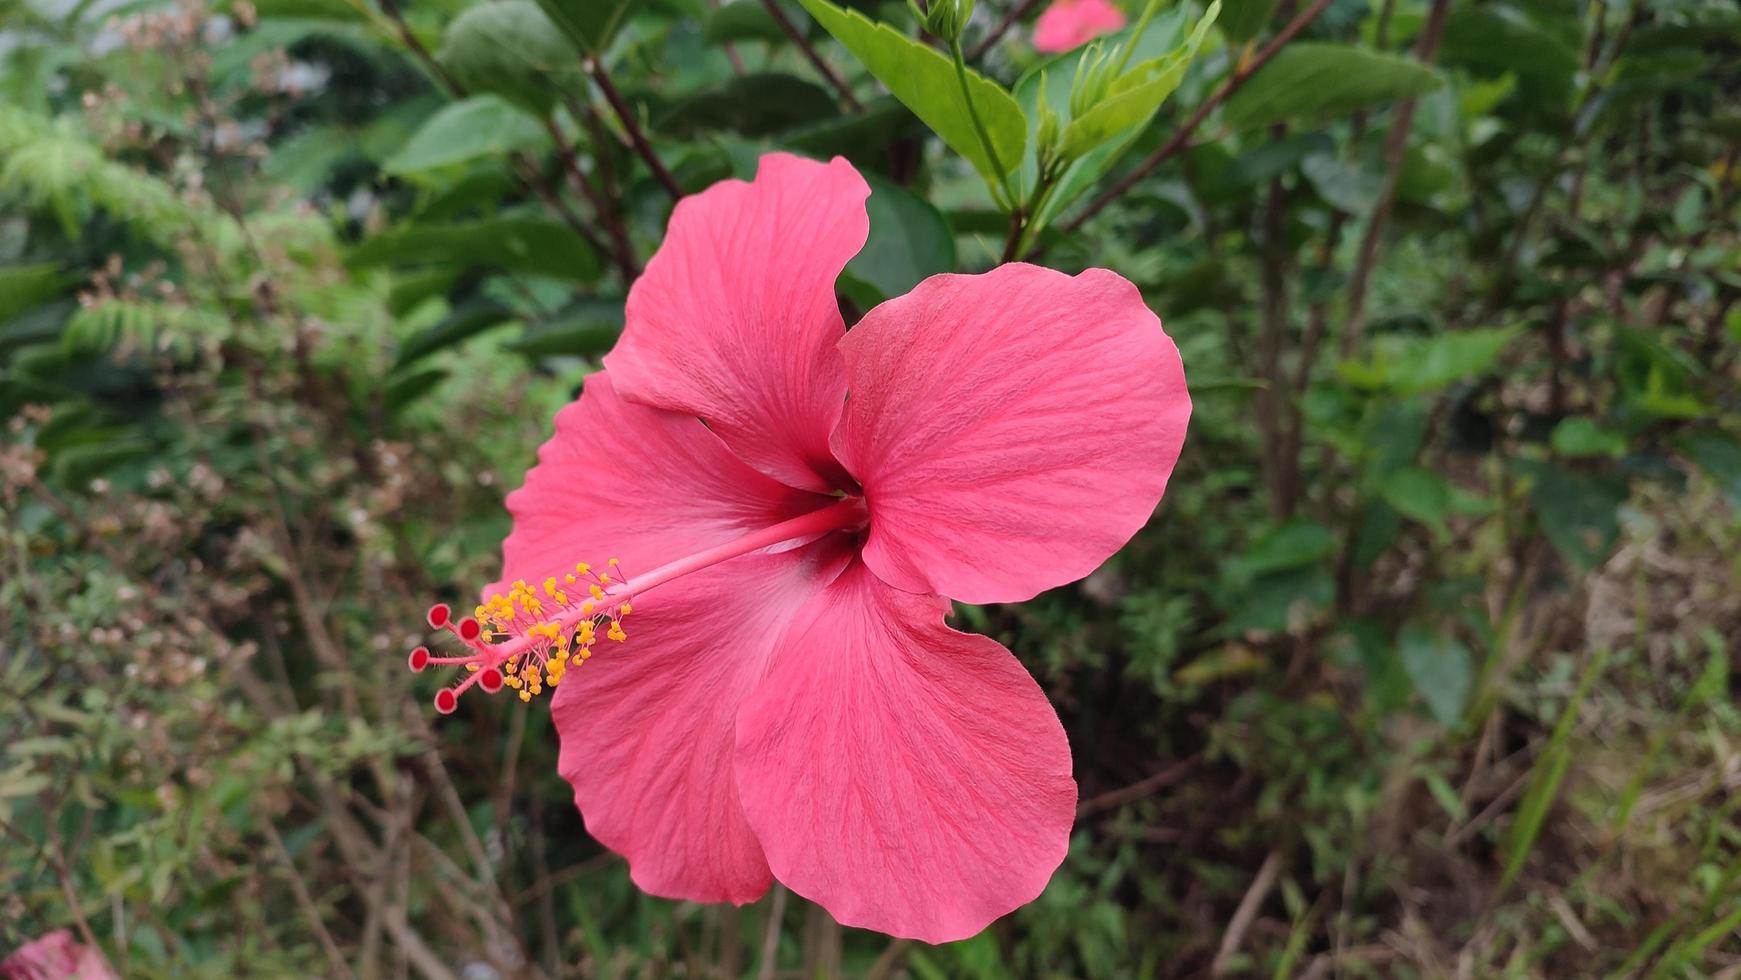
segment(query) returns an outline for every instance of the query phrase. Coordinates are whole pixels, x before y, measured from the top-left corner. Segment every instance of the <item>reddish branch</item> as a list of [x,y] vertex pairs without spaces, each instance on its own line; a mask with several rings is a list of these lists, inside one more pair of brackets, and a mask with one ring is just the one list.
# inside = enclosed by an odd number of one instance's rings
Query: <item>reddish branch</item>
[[[1341,355],[1345,359],[1353,355],[1364,329],[1365,303],[1381,239],[1386,225],[1406,155],[1408,139],[1417,102],[1413,98],[1399,104],[1392,119],[1384,150],[1385,175],[1368,224],[1364,232],[1350,283],[1349,306],[1345,328],[1341,341]],[[1450,0],[1434,0],[1426,25],[1416,47],[1416,59],[1427,66],[1433,64],[1443,33]]]
[[587,73],[598,87],[623,127],[633,149],[643,160],[658,181],[675,201],[684,196],[683,190],[661,160],[641,129],[634,112],[612,82],[601,60],[596,57],[589,57],[585,63]]
[[863,107],[854,96],[847,82],[831,64],[821,57],[799,28],[786,14],[776,0],[764,0],[764,5],[775,22],[807,59],[835,90],[845,105],[855,113]]
[[1038,4],[1040,0],[1020,0],[1006,15],[971,51],[968,56],[970,60],[977,61],[986,55],[1013,26],[1020,21]]

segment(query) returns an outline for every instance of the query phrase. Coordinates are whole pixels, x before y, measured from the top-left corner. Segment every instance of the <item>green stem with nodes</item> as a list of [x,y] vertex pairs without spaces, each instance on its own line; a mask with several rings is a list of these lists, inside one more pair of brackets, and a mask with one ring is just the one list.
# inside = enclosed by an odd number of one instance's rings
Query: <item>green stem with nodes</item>
[[1001,189],[1002,198],[996,202],[1007,210],[1016,207],[1017,198],[1009,182],[1009,173],[1000,160],[987,129],[980,117],[970,89],[963,51],[958,40],[950,40],[949,46],[957,77],[970,119],[983,148],[998,176],[998,185],[993,186],[994,194]]
[[1041,227],[1033,220],[1042,210],[1055,188],[1063,167],[1049,167],[1043,167],[1027,200],[1011,213],[1011,225],[1000,262],[1006,263],[1020,259],[1031,246],[1031,239],[1036,235]]

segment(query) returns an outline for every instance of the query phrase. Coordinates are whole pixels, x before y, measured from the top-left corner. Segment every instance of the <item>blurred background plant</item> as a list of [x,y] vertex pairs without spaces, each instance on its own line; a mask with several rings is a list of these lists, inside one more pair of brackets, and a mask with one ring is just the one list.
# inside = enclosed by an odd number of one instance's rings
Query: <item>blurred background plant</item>
[[[1741,976],[1741,720],[1732,673],[1741,644],[1741,242],[1737,232],[1741,12],[1728,0],[1253,0],[1125,6],[1125,30],[1053,58],[1032,50],[1033,0],[891,4],[772,0],[235,0],[0,0],[0,953],[64,926],[126,976],[1310,976]],[[851,158],[873,184],[871,241],[838,284],[847,320],[928,275],[1028,256],[1066,270],[1106,265],[1139,282],[1183,349],[1197,406],[1184,458],[1156,520],[1100,573],[1016,607],[958,608],[957,622],[1010,644],[1043,682],[1070,732],[1083,799],[1073,853],[1042,898],[971,941],[933,948],[848,930],[783,890],[744,910],[650,900],[588,836],[556,771],[549,717],[502,698],[437,721],[404,661],[431,598],[462,601],[495,571],[507,491],[621,324],[625,288],[657,243],[674,197],[751,168],[768,148]]]

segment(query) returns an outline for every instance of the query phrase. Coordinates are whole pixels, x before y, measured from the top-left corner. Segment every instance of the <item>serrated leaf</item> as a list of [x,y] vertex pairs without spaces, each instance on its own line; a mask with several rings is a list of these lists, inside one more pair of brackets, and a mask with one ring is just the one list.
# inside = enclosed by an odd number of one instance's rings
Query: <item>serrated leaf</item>
[[1253,129],[1288,120],[1331,117],[1397,100],[1417,97],[1438,87],[1443,82],[1435,71],[1408,57],[1377,52],[1351,45],[1299,41],[1284,48],[1227,101],[1225,112],[1228,123],[1238,129]]
[[406,176],[458,165],[482,158],[491,158],[543,143],[548,138],[540,122],[498,95],[479,95],[446,106],[429,118],[383,166],[385,173]]
[[1001,86],[969,69],[967,86],[991,144],[989,153],[979,138],[952,61],[938,51],[852,10],[846,10],[824,0],[799,0],[813,17],[952,149],[970,162],[992,186],[1000,185],[1006,174],[1021,162],[1027,139],[1027,121],[1015,99]]

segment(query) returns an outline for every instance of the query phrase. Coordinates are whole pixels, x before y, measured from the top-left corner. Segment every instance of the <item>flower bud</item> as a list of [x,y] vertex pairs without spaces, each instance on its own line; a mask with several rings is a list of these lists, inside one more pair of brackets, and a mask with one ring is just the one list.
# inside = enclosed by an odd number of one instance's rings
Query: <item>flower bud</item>
[[923,22],[927,32],[947,43],[956,43],[972,15],[974,0],[931,0],[927,11],[919,11],[915,0],[908,0],[913,4],[915,12]]

